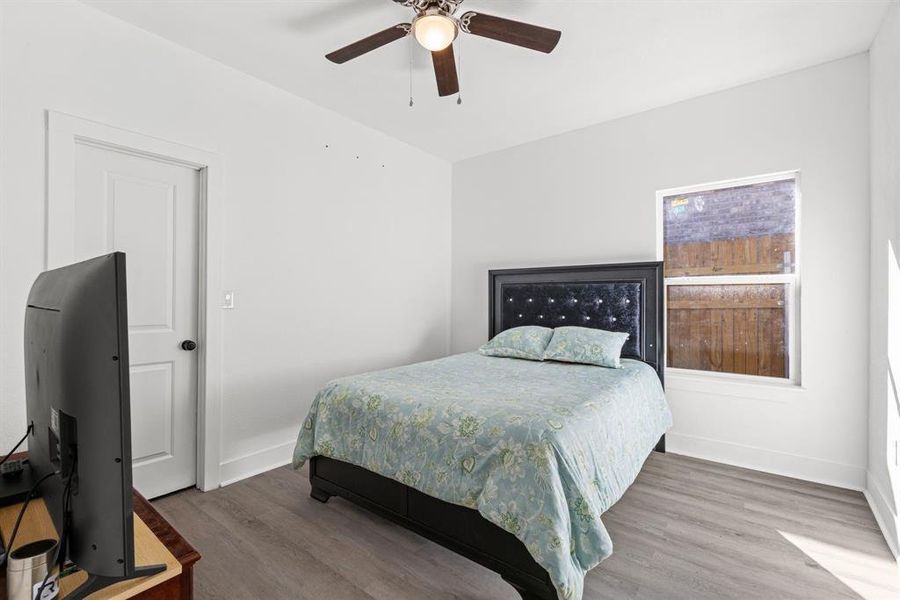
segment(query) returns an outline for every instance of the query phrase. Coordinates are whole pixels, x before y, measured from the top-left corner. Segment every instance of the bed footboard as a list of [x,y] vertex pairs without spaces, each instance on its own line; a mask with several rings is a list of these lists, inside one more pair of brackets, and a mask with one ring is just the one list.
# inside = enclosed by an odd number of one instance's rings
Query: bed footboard
[[516,537],[483,518],[477,511],[442,501],[400,483],[351,464],[318,455],[310,460],[311,497],[321,502],[327,502],[330,497],[338,496],[357,504],[425,537],[497,573],[518,591],[524,600],[557,600],[557,595],[546,571],[535,562],[525,547]]

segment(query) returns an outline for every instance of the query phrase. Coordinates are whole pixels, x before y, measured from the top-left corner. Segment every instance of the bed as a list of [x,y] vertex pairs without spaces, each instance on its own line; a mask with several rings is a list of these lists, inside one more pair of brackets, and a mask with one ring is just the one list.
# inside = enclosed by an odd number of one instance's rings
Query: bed
[[600,517],[630,486],[651,450],[663,451],[671,417],[662,392],[662,263],[631,263],[627,264],[504,270],[489,272],[489,336],[520,325],[574,325],[628,332],[621,369],[483,356],[475,352],[331,381],[318,395],[301,430],[294,456],[295,468],[308,461],[312,497],[323,502],[336,495],[361,505],[497,572],[527,600],[580,600],[585,573],[612,552],[612,543]]

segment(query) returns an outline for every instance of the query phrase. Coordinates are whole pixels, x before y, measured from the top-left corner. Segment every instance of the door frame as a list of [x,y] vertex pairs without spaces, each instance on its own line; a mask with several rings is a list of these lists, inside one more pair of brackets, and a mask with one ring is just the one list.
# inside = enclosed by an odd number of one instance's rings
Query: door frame
[[222,308],[219,302],[222,290],[223,217],[222,160],[216,153],[111,126],[48,109],[46,113],[46,229],[45,268],[50,269],[74,262],[74,237],[61,233],[72,229],[62,226],[74,216],[75,204],[74,184],[76,142],[196,169],[201,174],[200,193],[198,251],[198,328],[197,429],[197,487],[205,492],[220,486],[222,370]]

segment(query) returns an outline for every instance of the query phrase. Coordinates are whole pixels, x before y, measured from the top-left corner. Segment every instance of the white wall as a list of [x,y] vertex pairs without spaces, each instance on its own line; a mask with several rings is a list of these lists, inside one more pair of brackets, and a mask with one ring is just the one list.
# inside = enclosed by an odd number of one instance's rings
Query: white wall
[[869,439],[867,497],[893,551],[897,556],[900,543],[900,467],[897,463],[900,439],[900,399],[897,389],[900,384],[900,4],[893,4],[870,51],[871,150],[871,325],[869,399]]
[[25,425],[22,339],[24,304],[32,280],[44,268],[45,109],[56,110],[219,153],[224,163],[225,211],[224,287],[236,290],[236,310],[224,313],[223,479],[229,480],[288,459],[299,424],[319,386],[334,376],[441,356],[448,350],[450,165],[319,107],[77,2],[4,2],[0,3],[0,296],[0,449],[10,446]]
[[[220,64],[75,2],[49,3],[0,2],[0,448],[16,439],[24,419],[21,337],[23,305],[31,281],[44,266],[44,110],[52,109],[221,153],[225,168],[226,246],[224,250],[224,286],[237,291],[237,309],[223,314],[225,335],[223,479],[234,479],[287,459],[299,421],[319,385],[333,376],[438,356],[447,352],[450,303],[450,165]],[[866,462],[889,504],[900,497],[886,467],[886,376],[886,301],[886,239],[898,239],[897,131],[897,8],[872,51],[873,229],[886,228],[872,240],[872,445],[866,450],[869,258],[867,57],[861,55],[458,163],[452,177],[452,351],[471,350],[486,338],[488,268],[655,259],[655,191],[659,189],[796,168],[802,170],[803,389],[713,385],[669,378],[669,395],[677,421],[669,441],[671,450],[860,489],[866,484]]]
[[492,268],[647,260],[656,259],[656,190],[794,169],[802,172],[802,390],[668,379],[668,394],[676,420],[668,441],[672,451],[859,489],[865,486],[869,285],[868,120],[868,56],[856,56],[573,132],[455,164],[453,177],[452,350],[472,350],[487,337],[487,270]]

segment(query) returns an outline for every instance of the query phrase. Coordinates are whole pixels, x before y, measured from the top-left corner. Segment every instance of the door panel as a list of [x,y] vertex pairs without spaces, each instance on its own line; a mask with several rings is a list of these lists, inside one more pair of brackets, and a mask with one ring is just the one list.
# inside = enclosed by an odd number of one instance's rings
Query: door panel
[[173,363],[166,363],[132,366],[130,375],[132,412],[132,421],[141,425],[132,429],[132,449],[133,461],[135,465],[162,458],[169,458],[174,454],[172,443],[172,420],[174,395],[172,374]]
[[128,310],[129,327],[133,330],[144,329],[169,329],[173,328],[174,264],[174,211],[175,185],[127,177],[117,173],[109,173],[108,178],[108,195],[111,205],[108,209],[112,222],[109,228],[110,241],[107,246],[126,252],[129,269],[128,276],[128,294],[136,297],[137,301],[129,303]]
[[79,142],[75,154],[74,261],[114,251],[126,252],[129,334],[133,472],[135,488],[150,498],[196,484],[196,416],[197,368],[196,353],[180,349],[182,340],[197,340],[199,207],[200,175],[198,170],[147,157]]

